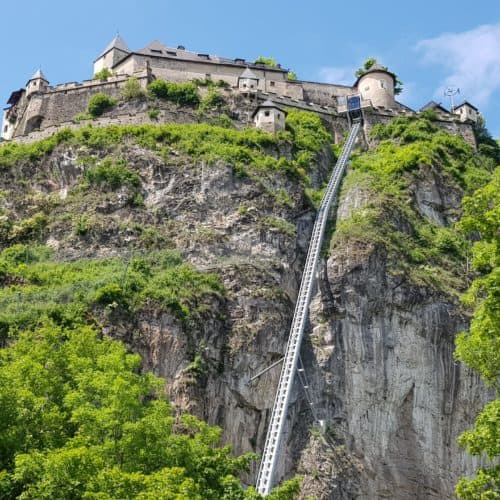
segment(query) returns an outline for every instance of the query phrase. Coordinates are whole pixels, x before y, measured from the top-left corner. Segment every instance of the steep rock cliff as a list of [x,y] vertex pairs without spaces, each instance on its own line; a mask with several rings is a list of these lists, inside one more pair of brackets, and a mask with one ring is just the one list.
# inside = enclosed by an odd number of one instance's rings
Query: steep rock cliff
[[[54,248],[58,260],[119,256],[125,263],[151,248],[179,249],[186,260],[201,270],[217,273],[225,286],[225,296],[206,298],[195,316],[185,319],[147,302],[133,317],[116,310],[97,311],[105,333],[123,339],[131,349],[143,355],[144,367],[164,377],[173,403],[180,410],[187,410],[224,429],[223,439],[238,453],[262,449],[279,374],[278,366],[251,382],[251,377],[283,356],[315,212],[298,178],[272,169],[256,170],[247,165],[245,171],[224,157],[209,161],[171,143],[167,153],[126,138],[118,143],[98,145],[64,142],[35,163],[21,160],[7,169],[3,178],[3,230],[10,243],[38,240]],[[465,284],[457,255],[442,276],[413,255],[414,262],[397,249],[402,240],[391,241],[386,230],[411,239],[416,235],[412,218],[443,228],[457,219],[463,188],[436,162],[416,161],[411,169],[402,169],[404,202],[409,212],[393,205],[358,177],[359,163],[348,175],[339,201],[337,228],[318,273],[319,279],[302,354],[308,389],[296,384],[286,428],[285,444],[279,466],[279,478],[298,472],[304,475],[303,494],[324,498],[450,498],[458,476],[473,469],[473,462],[455,445],[458,434],[469,425],[487,395],[478,378],[453,361],[453,336],[468,324],[456,297]],[[142,179],[139,192],[126,185],[114,190],[91,189],[81,182],[85,171],[109,157],[125,161]],[[334,159],[328,146],[316,151],[309,173],[317,190],[328,175]],[[297,158],[296,147],[286,141],[257,148],[271,158]],[[367,226],[364,216],[375,209],[379,210]],[[252,483],[257,467],[244,480]]]

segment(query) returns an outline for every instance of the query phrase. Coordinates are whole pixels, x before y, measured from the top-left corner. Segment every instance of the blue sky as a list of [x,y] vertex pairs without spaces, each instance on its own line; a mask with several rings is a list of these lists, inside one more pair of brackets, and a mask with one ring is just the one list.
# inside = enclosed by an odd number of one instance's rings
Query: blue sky
[[261,55],[274,57],[285,67],[293,69],[301,79],[352,84],[354,71],[367,58],[372,56],[398,74],[406,86],[401,101],[413,108],[419,108],[431,99],[450,105],[443,93],[447,85],[455,85],[461,89],[461,96],[480,108],[493,135],[500,138],[500,0],[478,0],[474,2],[461,0],[377,1],[336,2],[331,0],[288,1],[278,0],[216,0],[210,1],[180,0],[85,0],[79,1],[55,0],[6,2],[0,4],[0,37],[1,57],[0,100],[5,103],[11,91],[22,87],[40,64],[51,84],[82,80],[92,76],[92,62],[119,30],[131,49],[140,49],[155,38],[171,46],[183,45],[195,51],[251,60]]

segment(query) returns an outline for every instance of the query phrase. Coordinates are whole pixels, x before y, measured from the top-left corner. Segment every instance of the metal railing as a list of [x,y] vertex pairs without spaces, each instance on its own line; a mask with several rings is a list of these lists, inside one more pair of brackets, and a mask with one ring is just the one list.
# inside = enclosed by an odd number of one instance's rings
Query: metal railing
[[361,122],[356,122],[352,126],[348,137],[341,154],[337,161],[320,206],[314,226],[308,252],[289,337],[273,408],[257,480],[256,488],[261,495],[267,495],[272,487],[274,473],[280,449],[280,444],[287,413],[287,409],[296,371],[298,358],[314,282],[314,277],[321,249],[330,207],[339,187],[357,136],[361,126]]

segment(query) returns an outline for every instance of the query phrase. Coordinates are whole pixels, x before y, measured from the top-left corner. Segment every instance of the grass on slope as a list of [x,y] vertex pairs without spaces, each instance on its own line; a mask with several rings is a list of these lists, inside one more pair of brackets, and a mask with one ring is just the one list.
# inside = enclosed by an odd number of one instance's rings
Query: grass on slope
[[[463,278],[467,270],[467,257],[469,245],[463,236],[453,227],[445,227],[432,221],[420,213],[416,205],[414,189],[417,181],[422,180],[425,170],[431,172],[435,179],[440,179],[452,189],[469,193],[486,182],[491,174],[492,165],[491,159],[478,153],[459,136],[451,135],[434,124],[429,116],[419,117],[398,117],[387,125],[378,124],[373,128],[372,136],[380,141],[377,147],[370,151],[354,155],[351,168],[344,181],[343,189],[344,193],[352,189],[359,189],[367,200],[362,208],[354,209],[349,218],[338,222],[332,241],[332,249],[340,249],[349,241],[361,247],[372,244],[386,248],[390,270],[415,284],[458,296],[466,284]],[[448,214],[458,219],[458,214]]]
[[169,251],[154,252],[127,262],[117,258],[84,260],[72,262],[57,262],[51,259],[51,250],[43,246],[27,246],[18,244],[4,250],[0,255],[0,313],[0,337],[6,338],[10,332],[35,326],[42,317],[48,317],[60,324],[80,323],[89,318],[93,308],[119,309],[125,312],[132,312],[149,305],[169,310],[183,321],[203,313],[210,299],[224,294],[223,285],[216,275],[199,272],[189,265],[185,264],[177,253]]
[[[312,113],[291,110],[287,118],[287,130],[274,136],[254,128],[238,130],[204,124],[184,124],[140,125],[95,127],[89,126],[76,130],[64,129],[45,139],[29,144],[9,143],[0,147],[0,167],[8,168],[25,161],[37,161],[49,154],[60,144],[84,146],[96,149],[108,149],[127,140],[131,140],[166,157],[174,150],[179,151],[195,159],[202,159],[210,163],[219,160],[224,160],[232,164],[237,171],[244,175],[248,166],[260,171],[272,170],[308,182],[307,174],[314,165],[314,155],[331,142],[331,137],[322,124],[320,118]],[[294,154],[292,159],[279,156],[279,145],[291,142]]]

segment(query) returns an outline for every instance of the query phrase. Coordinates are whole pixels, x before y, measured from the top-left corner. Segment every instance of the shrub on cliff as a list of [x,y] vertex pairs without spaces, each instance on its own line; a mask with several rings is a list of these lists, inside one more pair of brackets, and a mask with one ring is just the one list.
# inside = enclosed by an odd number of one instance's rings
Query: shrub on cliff
[[196,85],[192,82],[182,83],[167,82],[158,78],[148,85],[148,92],[150,96],[171,101],[177,104],[184,105],[190,105],[195,106],[199,104],[200,98]]
[[144,97],[146,94],[145,90],[141,86],[139,81],[136,77],[132,76],[125,83],[121,91],[121,95],[123,99],[128,100],[136,98]]
[[104,158],[99,164],[89,168],[85,173],[85,177],[89,184],[99,186],[106,189],[115,190],[124,186],[134,189],[140,187],[141,183],[140,177],[135,171],[131,169],[125,161],[121,160],[113,160],[109,158]]
[[221,108],[226,102],[223,96],[218,90],[214,88],[210,88],[205,96],[200,103],[198,110],[201,113],[203,113]]
[[87,109],[89,114],[93,117],[97,117],[101,115],[116,104],[116,100],[109,96],[101,93],[97,93],[90,98]]

